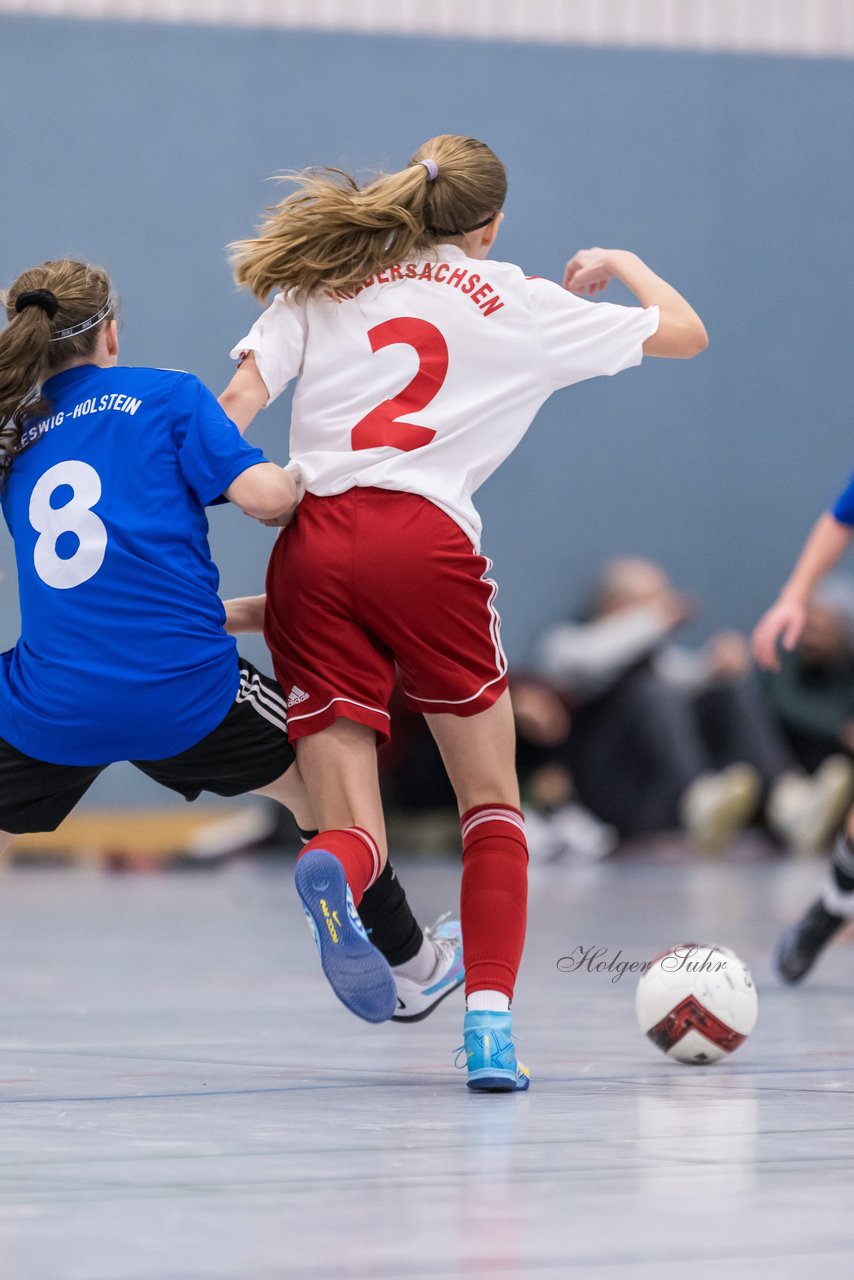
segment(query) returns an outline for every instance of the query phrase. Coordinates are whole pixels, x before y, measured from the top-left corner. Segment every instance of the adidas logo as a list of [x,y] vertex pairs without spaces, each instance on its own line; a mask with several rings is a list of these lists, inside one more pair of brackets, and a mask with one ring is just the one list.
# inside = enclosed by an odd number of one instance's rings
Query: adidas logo
[[298,687],[294,686],[289,693],[287,701],[287,706],[289,709],[295,705],[302,703],[308,700],[310,696]]

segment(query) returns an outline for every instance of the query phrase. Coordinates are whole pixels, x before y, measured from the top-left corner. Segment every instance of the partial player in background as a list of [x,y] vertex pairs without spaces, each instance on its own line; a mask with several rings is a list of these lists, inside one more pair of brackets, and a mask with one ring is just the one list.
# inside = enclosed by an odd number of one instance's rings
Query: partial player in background
[[[758,661],[768,670],[779,670],[778,642],[787,651],[795,650],[805,626],[809,604],[817,587],[848,550],[854,533],[854,482],[854,477],[830,511],[821,515],[810,533],[793,571],[775,603],[762,617],[753,632],[753,648]],[[805,976],[829,941],[854,917],[854,813],[852,809],[833,850],[830,871],[822,894],[810,907],[801,919],[784,934],[778,946],[776,961],[779,974],[787,983],[796,983]]]
[[[273,288],[281,291],[232,354],[243,361],[221,402],[242,429],[296,377],[290,451],[307,487],[297,520],[277,541],[268,573],[265,635],[290,704],[289,729],[322,831],[297,864],[297,889],[314,927],[327,977],[362,1016],[391,1017],[394,989],[383,958],[359,938],[356,909],[386,863],[385,836],[375,746],[389,734],[388,704],[398,667],[409,707],[425,714],[458,799],[463,844],[462,917],[466,970],[465,1053],[471,1089],[527,1089],[528,1075],[515,1058],[510,1009],[526,927],[527,850],[514,763],[514,728],[490,562],[480,554],[480,523],[471,496],[518,444],[540,406],[558,388],[639,364],[644,353],[687,358],[706,348],[706,331],[690,305],[631,252],[599,249],[582,251],[567,264],[563,288],[506,263],[486,262],[500,226],[507,185],[505,168],[488,146],[471,138],[443,134],[420,147],[406,168],[362,186],[332,170],[298,175],[295,192],[271,210],[257,237],[234,245],[237,280],[263,301]],[[642,306],[594,305],[576,295],[597,293],[618,277]],[[332,943],[325,913],[334,906],[342,918],[350,905],[353,926],[342,947]]]
[[278,687],[238,656],[235,641],[226,634],[216,569],[209,555],[205,506],[224,496],[254,518],[285,521],[298,500],[293,478],[248,445],[197,377],[176,371],[119,367],[115,304],[105,271],[74,260],[57,260],[23,272],[5,295],[8,324],[0,338],[0,499],[15,548],[23,634],[14,649],[0,655],[0,852],[17,833],[54,831],[109,763],[127,759],[156,781],[192,800],[204,789],[224,796],[256,791],[285,803],[305,825],[312,814],[287,740],[285,702]]

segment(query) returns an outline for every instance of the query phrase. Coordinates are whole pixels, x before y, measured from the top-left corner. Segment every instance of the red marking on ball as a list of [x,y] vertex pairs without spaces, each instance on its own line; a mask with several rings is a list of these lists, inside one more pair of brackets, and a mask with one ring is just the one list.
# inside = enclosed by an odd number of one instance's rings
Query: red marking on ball
[[658,1023],[647,1032],[648,1038],[666,1054],[691,1030],[696,1030],[711,1042],[726,1052],[733,1052],[747,1037],[735,1031],[715,1016],[693,996],[689,995],[677,1005]]

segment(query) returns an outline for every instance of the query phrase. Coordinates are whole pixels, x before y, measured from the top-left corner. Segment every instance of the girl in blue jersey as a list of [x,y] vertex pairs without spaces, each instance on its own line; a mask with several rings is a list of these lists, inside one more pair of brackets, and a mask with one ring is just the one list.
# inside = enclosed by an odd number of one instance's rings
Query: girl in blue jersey
[[[854,540],[854,482],[853,478],[829,511],[824,512],[816,522],[789,577],[776,601],[758,622],[753,634],[754,652],[761,665],[768,670],[780,670],[779,644],[788,653],[796,648],[806,625],[808,608],[815,592],[826,575],[840,562]],[[854,812],[852,808],[834,847],[831,864],[821,896],[812,903],[801,919],[784,933],[777,946],[776,965],[779,976],[787,983],[794,984],[804,978],[831,939],[854,919]]]
[[[16,833],[54,831],[109,762],[128,760],[153,779],[193,800],[204,790],[227,796],[256,792],[286,804],[303,830],[315,825],[288,741],[285,699],[280,687],[239,657],[234,639],[225,630],[226,612],[218,595],[218,574],[209,554],[205,506],[224,496],[253,518],[284,524],[293,513],[298,499],[292,476],[247,444],[215,399],[195,376],[161,369],[117,367],[118,339],[110,281],[103,270],[77,261],[54,261],[22,273],[5,296],[8,326],[0,335],[0,502],[16,548],[23,634],[13,650],[0,655],[0,855]],[[395,970],[399,1021],[418,1020],[462,982],[462,961],[457,939],[420,929],[391,871],[375,894],[370,912],[374,941]],[[405,966],[411,955],[424,951],[440,971],[430,982],[414,982]],[[360,951],[375,951],[361,930],[340,963],[358,965]],[[241,630],[241,601],[231,602],[229,631]]]
[[254,518],[287,520],[298,501],[293,478],[247,444],[204,385],[189,373],[117,366],[117,329],[110,281],[102,269],[63,259],[24,272],[5,295],[8,324],[0,338],[0,501],[15,544],[23,634],[14,649],[0,656],[0,853],[17,833],[54,830],[109,762],[128,760],[157,781],[193,800],[203,789],[226,796],[261,791],[290,806],[307,826],[311,819],[286,737],[285,703],[278,686],[238,657],[235,641],[226,633],[216,570],[208,549],[205,506],[224,496]]

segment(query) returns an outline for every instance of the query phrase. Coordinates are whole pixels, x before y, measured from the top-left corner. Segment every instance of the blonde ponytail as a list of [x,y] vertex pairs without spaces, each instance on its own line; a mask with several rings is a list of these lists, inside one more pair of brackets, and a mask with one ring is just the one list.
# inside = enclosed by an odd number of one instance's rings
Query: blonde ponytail
[[362,187],[349,175],[338,169],[311,170],[283,179],[295,183],[297,190],[269,210],[255,237],[230,244],[236,283],[249,288],[263,302],[272,289],[280,289],[301,301],[319,291],[347,292],[375,274],[444,239],[458,237],[490,221],[501,210],[507,187],[505,168],[487,145],[471,138],[442,134],[419,147],[408,167],[394,174],[382,175]]
[[[25,421],[30,417],[48,412],[49,407],[40,390],[41,384],[50,374],[93,354],[99,330],[113,312],[109,276],[100,268],[72,260],[49,261],[22,273],[4,295],[8,324],[0,335],[0,487],[3,482],[18,450]],[[61,335],[94,319],[98,320],[79,332]]]

